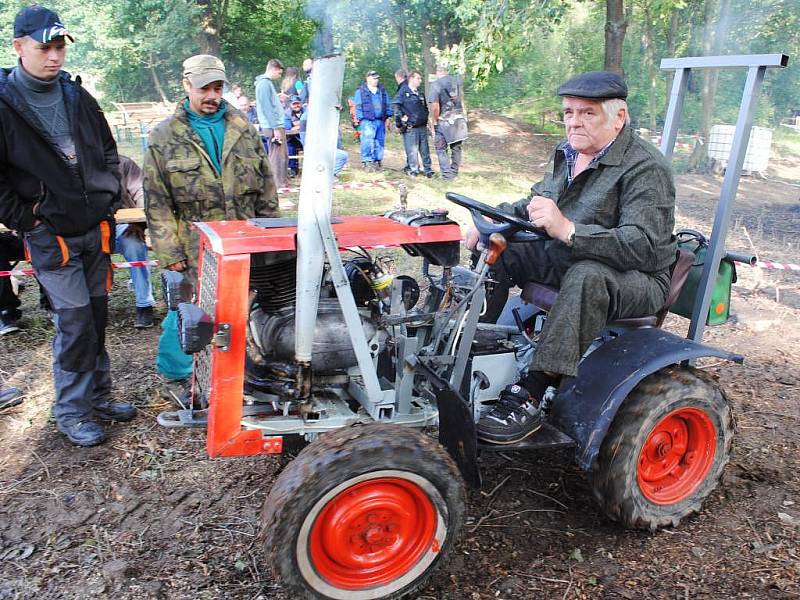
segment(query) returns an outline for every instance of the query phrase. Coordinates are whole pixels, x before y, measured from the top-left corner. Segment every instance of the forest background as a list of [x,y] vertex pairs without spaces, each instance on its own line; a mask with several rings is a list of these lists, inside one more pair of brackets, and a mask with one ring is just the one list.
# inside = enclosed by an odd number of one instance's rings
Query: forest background
[[[661,127],[671,83],[670,73],[658,69],[664,57],[781,52],[791,56],[789,68],[772,71],[765,84],[756,119],[758,125],[773,126],[800,113],[800,0],[389,0],[115,0],[62,0],[44,3],[58,12],[77,40],[69,50],[66,69],[84,80],[108,109],[112,102],[175,101],[181,97],[181,61],[199,51],[219,55],[226,63],[230,81],[239,83],[252,96],[255,77],[263,72],[268,59],[278,57],[287,65],[296,65],[332,44],[344,53],[347,63],[345,93],[352,93],[367,69],[378,69],[390,91],[394,90],[392,75],[397,68],[415,68],[431,74],[439,53],[464,74],[468,106],[486,108],[551,129],[559,106],[554,90],[569,76],[582,71],[606,68],[623,71],[631,91],[629,101],[635,126],[657,130]],[[699,74],[690,83],[682,131],[703,134],[715,123],[735,123],[745,70]],[[12,66],[16,57],[11,46],[13,16],[26,2],[2,0],[0,4],[0,37],[8,42],[0,48],[3,66]]]

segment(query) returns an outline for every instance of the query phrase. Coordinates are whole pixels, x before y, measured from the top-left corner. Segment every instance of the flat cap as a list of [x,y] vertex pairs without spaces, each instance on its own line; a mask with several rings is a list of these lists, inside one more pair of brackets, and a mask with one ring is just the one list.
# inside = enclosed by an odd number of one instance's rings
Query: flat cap
[[217,81],[221,81],[225,83],[229,83],[226,76],[224,63],[217,57],[210,55],[196,55],[186,59],[183,63],[183,76],[188,79],[194,88],[202,88],[211,83]]
[[605,71],[591,71],[576,76],[560,86],[557,92],[559,96],[567,96],[600,100],[616,98],[625,99],[628,94],[627,86],[621,77],[616,73]]

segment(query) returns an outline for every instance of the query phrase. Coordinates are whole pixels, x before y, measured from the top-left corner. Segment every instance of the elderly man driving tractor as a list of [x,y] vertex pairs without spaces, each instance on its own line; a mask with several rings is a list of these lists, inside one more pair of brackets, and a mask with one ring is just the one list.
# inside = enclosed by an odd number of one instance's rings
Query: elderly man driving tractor
[[[496,406],[478,422],[478,438],[496,444],[514,444],[539,430],[543,423],[542,398],[548,386],[558,387],[563,377],[575,377],[581,357],[609,320],[655,314],[664,304],[670,286],[670,266],[675,261],[676,244],[673,236],[675,193],[671,168],[657,149],[631,132],[626,101],[628,87],[618,75],[608,72],[587,72],[560,86],[567,139],[556,147],[543,180],[534,185],[529,196],[513,204],[502,204],[497,208],[531,222],[552,238],[547,241],[510,243],[493,268],[494,283],[484,321],[496,318],[506,301],[510,287],[532,281],[560,290],[549,312],[528,374],[520,381],[504,389]],[[467,247],[474,250],[478,241],[478,231],[471,227],[466,236]]]

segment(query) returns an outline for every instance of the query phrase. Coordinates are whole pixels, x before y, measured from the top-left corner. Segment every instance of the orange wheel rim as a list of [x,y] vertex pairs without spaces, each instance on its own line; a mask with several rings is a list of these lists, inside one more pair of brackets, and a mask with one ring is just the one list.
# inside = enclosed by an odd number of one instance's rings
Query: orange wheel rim
[[640,452],[637,473],[638,485],[645,497],[653,503],[664,505],[677,503],[690,496],[707,476],[715,458],[717,431],[707,412],[694,408],[681,408],[667,415],[653,428]]
[[389,583],[408,573],[426,552],[436,545],[437,512],[427,493],[415,483],[401,478],[380,478],[357,484],[339,493],[324,506],[311,528],[309,542],[310,559],[316,572],[331,585],[344,589],[359,590]]

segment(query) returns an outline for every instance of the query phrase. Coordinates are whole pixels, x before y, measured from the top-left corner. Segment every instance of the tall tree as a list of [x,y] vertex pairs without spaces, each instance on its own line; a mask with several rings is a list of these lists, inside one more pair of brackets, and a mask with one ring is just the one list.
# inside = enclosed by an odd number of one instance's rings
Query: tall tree
[[623,74],[622,62],[624,41],[627,25],[625,17],[623,0],[606,0],[605,48],[604,68],[605,70]]

